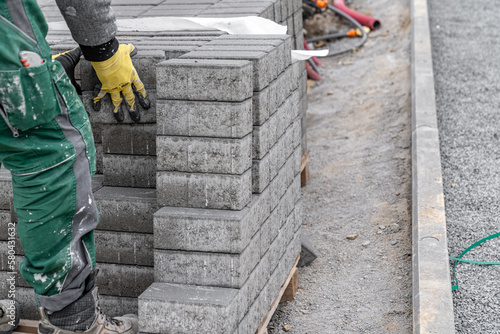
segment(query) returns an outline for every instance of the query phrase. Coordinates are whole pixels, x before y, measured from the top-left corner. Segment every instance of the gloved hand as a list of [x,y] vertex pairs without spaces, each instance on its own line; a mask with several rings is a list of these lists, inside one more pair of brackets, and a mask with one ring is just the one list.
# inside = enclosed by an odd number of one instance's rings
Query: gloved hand
[[[124,121],[124,113],[123,109],[127,109],[133,121],[138,122],[140,119],[140,114],[136,104],[136,96],[140,105],[145,109],[150,109],[150,102],[143,84],[138,75],[136,70],[131,61],[131,55],[136,53],[135,47],[131,44],[121,44],[115,54],[110,58],[104,61],[96,62],[92,62],[93,67],[101,83],[101,87],[97,87],[94,91],[94,110],[100,110],[100,100],[109,92],[114,108],[114,116],[118,122]],[[123,102],[122,94],[126,100]]]
[[78,64],[82,55],[82,50],[78,47],[74,48],[74,49],[61,53],[52,56],[52,59],[59,61],[62,65],[66,73],[70,79],[78,94],[78,96],[82,94],[81,86],[76,82],[74,73],[76,65]]

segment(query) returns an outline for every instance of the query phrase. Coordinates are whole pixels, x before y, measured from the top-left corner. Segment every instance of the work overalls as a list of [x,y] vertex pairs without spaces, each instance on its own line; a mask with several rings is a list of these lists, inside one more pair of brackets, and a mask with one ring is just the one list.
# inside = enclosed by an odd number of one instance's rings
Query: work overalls
[[[82,295],[85,280],[95,266],[95,255],[93,231],[98,223],[99,217],[92,192],[91,179],[95,172],[95,149],[89,119],[81,101],[60,63],[52,60],[50,47],[45,39],[48,27],[42,13],[35,0],[0,0],[0,115],[0,161],[12,174],[14,206],[18,219],[17,229],[25,255],[20,264],[21,276],[34,288],[38,305],[48,311],[58,311],[75,301]],[[23,50],[32,51],[40,55],[44,63],[23,67],[18,54]]]

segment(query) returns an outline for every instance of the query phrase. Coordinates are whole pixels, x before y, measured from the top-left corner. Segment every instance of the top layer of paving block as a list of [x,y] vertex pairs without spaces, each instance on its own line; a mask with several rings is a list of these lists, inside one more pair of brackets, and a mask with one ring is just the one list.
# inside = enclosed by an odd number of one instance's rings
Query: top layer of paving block
[[253,87],[252,83],[253,73],[251,62],[243,60],[194,59],[171,59],[158,64],[157,71],[157,99],[163,99],[205,101],[216,101],[241,102],[253,96]]

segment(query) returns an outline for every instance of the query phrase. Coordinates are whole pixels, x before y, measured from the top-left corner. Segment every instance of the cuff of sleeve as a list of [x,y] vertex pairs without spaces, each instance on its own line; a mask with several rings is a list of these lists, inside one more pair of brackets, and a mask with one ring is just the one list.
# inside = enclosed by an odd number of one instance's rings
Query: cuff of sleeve
[[98,62],[107,60],[115,54],[119,47],[119,43],[117,39],[113,38],[112,40],[103,44],[95,46],[89,46],[79,45],[86,60],[94,62]]

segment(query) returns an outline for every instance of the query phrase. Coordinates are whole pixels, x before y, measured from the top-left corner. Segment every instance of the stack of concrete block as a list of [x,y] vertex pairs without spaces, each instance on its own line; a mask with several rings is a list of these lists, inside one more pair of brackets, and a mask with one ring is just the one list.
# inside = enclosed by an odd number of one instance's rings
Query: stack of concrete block
[[[84,92],[82,98],[91,120],[97,149],[97,167],[99,175],[94,180],[94,194],[102,219],[95,233],[97,261],[101,271],[98,282],[102,306],[111,315],[140,312],[141,331],[151,333],[188,332],[253,333],[267,312],[300,251],[299,229],[301,222],[300,187],[301,121],[307,107],[305,63],[291,61],[290,49],[302,48],[301,0],[281,0],[250,1],[198,0],[192,4],[183,4],[170,0],[113,0],[119,18],[162,16],[215,16],[219,17],[257,15],[288,26],[289,36],[231,36],[219,31],[139,32],[118,33],[119,42],[135,44],[139,51],[133,62],[151,97],[152,108],[142,112],[140,123],[131,122],[127,114],[123,124],[116,124],[109,99],[105,97],[100,111],[94,111],[92,104],[93,89],[97,81],[90,64],[82,60],[76,71]],[[32,289],[18,277],[17,297],[21,303],[24,318],[38,319]],[[5,193],[0,173],[0,227],[17,220],[12,210],[11,192]],[[55,54],[76,46],[67,31],[52,31],[48,38]],[[16,251],[18,263],[23,253],[18,240]],[[46,11],[55,11],[48,2],[42,2]],[[0,240],[0,250],[7,246],[6,240]],[[59,14],[50,14],[55,21]],[[11,185],[7,174],[5,184]]]
[[304,62],[291,62],[290,52],[292,47],[291,36],[231,36],[223,35],[176,59],[168,60],[157,65],[157,187],[159,211],[154,216],[154,262],[155,283],[138,298],[141,331],[151,333],[189,333],[193,332],[252,333],[257,329],[278,293],[300,250],[301,207],[300,202],[300,95],[298,82],[304,71]]
[[12,271],[9,265],[9,244],[8,246],[9,238],[9,227],[12,227],[10,211],[10,203],[12,196],[12,185],[10,172],[2,167],[0,169],[0,298],[6,298],[8,294],[9,288],[8,279]]

